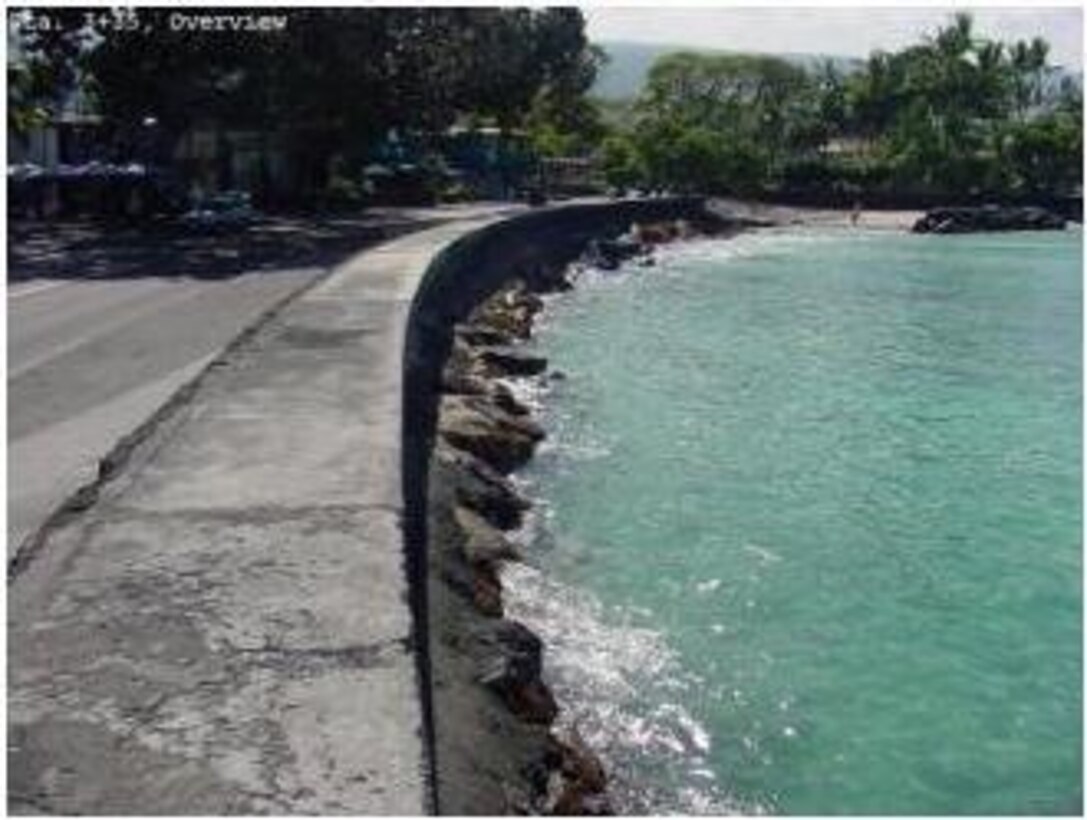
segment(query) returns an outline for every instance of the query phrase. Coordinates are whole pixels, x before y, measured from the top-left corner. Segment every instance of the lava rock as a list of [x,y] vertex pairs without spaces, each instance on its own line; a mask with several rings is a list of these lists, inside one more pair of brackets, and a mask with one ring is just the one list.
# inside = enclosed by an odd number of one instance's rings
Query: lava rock
[[519,621],[503,620],[486,629],[481,635],[481,642],[487,650],[480,669],[479,680],[494,691],[504,694],[538,681],[542,671],[542,643],[539,637]]
[[558,715],[558,706],[550,691],[540,678],[542,670],[542,642],[531,630],[516,621],[500,620],[491,625],[481,636],[484,653],[478,677],[481,683],[502,698],[510,710],[527,723],[550,725]]
[[504,613],[501,584],[494,568],[490,566],[477,565],[472,568],[472,601],[477,611],[488,617],[501,618]]
[[463,539],[463,550],[465,557],[470,563],[490,566],[502,561],[511,560],[520,560],[521,556],[515,546],[503,535],[501,531],[475,512],[462,505],[456,505],[453,511],[453,517]]
[[448,366],[443,370],[441,380],[441,391],[446,394],[480,396],[487,396],[492,394],[493,386],[488,380],[471,372]]
[[566,268],[562,267],[556,267],[539,272],[535,280],[536,289],[541,292],[548,293],[560,293],[567,292],[575,288],[568,276]]
[[952,234],[989,231],[1062,230],[1066,225],[1065,219],[1057,214],[1040,207],[1017,207],[988,205],[979,207],[959,207],[934,209],[929,211],[913,225],[912,232],[919,233]]
[[600,239],[590,241],[581,259],[584,264],[608,271],[615,270],[626,260],[647,252],[645,246],[640,242],[629,239],[620,238],[613,240]]
[[488,617],[501,617],[503,613],[502,588],[500,580],[494,567],[486,565],[472,565],[463,559],[447,561],[441,568],[439,576],[446,585],[454,592],[472,603],[473,607],[481,614]]
[[510,287],[503,289],[480,304],[469,316],[469,323],[478,330],[490,331],[509,338],[528,339],[531,333],[535,315],[543,309],[544,303],[538,295],[531,293],[523,283],[519,282]]
[[601,816],[615,814],[606,794],[607,778],[605,770],[597,755],[588,747],[575,727],[561,739],[553,735],[549,739],[549,752],[546,757],[552,768],[540,809],[543,814],[563,816]]
[[477,351],[478,360],[488,374],[496,376],[530,376],[537,375],[545,371],[547,366],[547,359],[518,351],[509,347],[484,347]]
[[541,681],[537,680],[527,685],[514,690],[507,694],[506,700],[511,711],[527,723],[548,726],[552,724],[558,716],[559,708],[555,699],[549,688]]
[[490,326],[472,323],[460,323],[453,328],[455,338],[470,346],[478,346],[487,345],[502,346],[510,344],[512,340],[510,335]]
[[537,444],[546,435],[541,427],[526,417],[514,416],[475,396],[446,395],[442,398],[439,411],[438,429],[441,436],[451,445],[477,456],[502,473],[507,474],[526,463],[531,458]]
[[490,397],[496,406],[505,412],[515,416],[525,416],[529,415],[529,408],[520,402],[514,395],[508,386],[499,382],[496,382],[491,385]]
[[486,521],[501,530],[511,530],[521,526],[525,512],[531,507],[531,502],[522,495],[509,480],[480,459],[468,453],[440,444],[435,449],[435,455],[438,466],[450,472],[454,495],[458,502],[476,513]]

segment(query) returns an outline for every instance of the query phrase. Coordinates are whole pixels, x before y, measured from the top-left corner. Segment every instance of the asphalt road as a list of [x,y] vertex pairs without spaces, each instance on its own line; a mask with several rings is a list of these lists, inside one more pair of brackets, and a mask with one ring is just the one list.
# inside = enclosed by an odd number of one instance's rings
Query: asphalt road
[[433,224],[520,209],[506,204],[482,203],[430,208],[373,209],[353,218],[269,219],[240,235],[196,237],[109,230],[78,224],[50,226],[9,224],[8,263],[8,559],[68,496],[96,476],[98,460],[121,438],[141,424],[234,338],[277,303],[355,253],[382,240]]
[[118,440],[148,418],[175,390],[198,373],[224,346],[268,309],[321,274],[323,267],[256,271],[222,279],[160,278],[35,280],[8,288],[8,558],[65,498],[96,475],[98,461]]
[[[288,305],[200,384],[177,427],[169,424],[144,440],[133,476],[67,526],[52,531],[9,588],[9,811],[14,814],[79,815],[420,815],[429,805],[424,716],[404,552],[401,447],[403,344],[415,292],[435,252],[487,220],[441,225],[354,255],[327,279]],[[132,351],[187,344],[192,313],[208,317],[216,306],[270,280],[263,274],[226,281],[212,290],[147,282],[148,296],[125,290],[104,293],[99,302],[128,304],[90,310],[105,326],[117,315],[117,364],[137,361]],[[57,295],[65,313],[81,294],[60,286],[14,294],[13,305]],[[52,332],[24,360],[64,358]],[[75,353],[101,343],[74,334]],[[172,331],[166,316],[186,314],[190,322]],[[168,370],[199,352],[163,363]],[[102,371],[112,380],[122,367]]]

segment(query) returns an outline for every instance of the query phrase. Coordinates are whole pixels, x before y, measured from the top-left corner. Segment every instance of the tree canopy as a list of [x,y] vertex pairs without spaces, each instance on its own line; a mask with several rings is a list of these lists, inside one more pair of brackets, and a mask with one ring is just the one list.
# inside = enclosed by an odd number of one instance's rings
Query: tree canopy
[[[842,72],[829,63],[810,70],[768,55],[678,53],[662,56],[653,67],[626,134],[615,137],[603,161],[611,181],[627,180],[636,166],[645,185],[711,192],[839,192],[844,199],[866,193],[948,197],[1005,196],[1070,193],[1081,187],[1082,93],[1072,80],[1056,86],[1044,39],[1005,44],[978,37],[969,14],[958,14],[929,38],[894,53],[876,52],[854,72]],[[621,151],[614,142],[625,139],[628,145]]]
[[[393,129],[434,135],[465,116],[511,129],[530,121],[569,130],[588,117],[581,98],[594,79],[600,56],[587,42],[581,12],[572,8],[404,7],[380,8],[199,9],[200,15],[280,15],[287,22],[276,30],[208,30],[172,25],[178,8],[160,7],[115,11],[67,9],[59,16],[54,9],[10,11],[32,22],[20,26],[23,59],[18,62],[25,111],[33,100],[45,103],[77,73],[105,117],[120,130],[138,128],[140,123],[154,121],[168,139],[175,139],[198,121],[285,135],[310,169],[311,182],[318,185],[334,157],[349,164],[360,164],[374,142]],[[48,20],[48,30],[32,21]]]

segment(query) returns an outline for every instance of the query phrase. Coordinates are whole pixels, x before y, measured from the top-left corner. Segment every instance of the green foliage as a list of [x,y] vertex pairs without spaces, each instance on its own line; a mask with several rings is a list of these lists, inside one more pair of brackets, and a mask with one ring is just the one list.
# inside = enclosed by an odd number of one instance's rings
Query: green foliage
[[572,155],[576,150],[577,140],[575,136],[563,133],[550,123],[544,123],[531,128],[531,139],[533,148],[539,155],[547,157],[560,157]]
[[861,70],[844,77],[829,63],[808,72],[777,58],[751,55],[707,55],[683,52],[662,56],[653,67],[630,124],[639,163],[619,163],[619,167],[641,164],[648,184],[680,190],[824,192],[841,199],[852,194],[901,192],[915,197],[1069,193],[1081,184],[1082,94],[1077,84],[1068,81],[1054,94],[1048,88],[1047,44],[1039,39],[1007,45],[978,38],[970,15],[958,14],[931,37],[895,53],[873,52]]
[[606,136],[607,129],[602,120],[599,108],[581,94],[575,94],[564,100],[548,90],[538,94],[525,120],[525,127],[530,133],[534,149],[543,156],[559,157],[591,154]]
[[[9,31],[9,58],[7,68],[8,92],[8,129],[16,135],[22,136],[32,128],[46,123],[59,107],[57,89],[72,86],[78,77],[78,66],[87,35],[86,19],[83,10],[56,8],[47,10],[9,9],[7,16]],[[11,34],[16,37],[13,44]]]
[[786,108],[807,85],[808,78],[802,70],[778,58],[754,55],[705,55],[687,52],[663,56],[651,69],[646,90],[639,104],[647,120],[667,119],[685,126],[695,125],[750,134],[773,135],[774,127],[784,119]]
[[1027,191],[1042,192],[1069,190],[1082,183],[1078,171],[1083,156],[1082,129],[1079,119],[1064,113],[1055,113],[1030,122],[1011,125],[1003,133],[1000,145],[1002,158],[1011,175],[1012,184]]
[[760,180],[771,179],[781,158],[787,153],[805,148],[822,139],[812,82],[802,70],[778,58],[750,55],[705,55],[683,52],[664,56],[651,68],[647,88],[636,109],[637,142],[650,186],[692,191],[749,193],[758,187]]
[[333,158],[340,157],[348,169],[334,185],[338,197],[349,193],[343,179],[355,177],[371,147],[391,129],[434,136],[469,114],[508,129],[523,126],[530,115],[562,135],[591,137],[593,112],[581,100],[594,78],[602,56],[587,44],[582,14],[573,8],[403,7],[372,8],[293,8],[260,10],[287,18],[279,31],[189,31],[170,24],[176,8],[138,8],[138,26],[115,25],[122,10],[90,16],[72,11],[72,28],[91,43],[72,48],[76,35],[26,33],[24,48],[38,56],[32,65],[53,68],[35,96],[28,75],[16,77],[28,103],[17,107],[21,118],[37,98],[57,99],[71,84],[58,68],[75,66],[100,102],[103,114],[122,131],[135,129],[152,117],[165,141],[174,141],[196,124],[256,131],[287,143],[299,173],[298,186],[320,193],[327,191]]
[[621,190],[629,189],[639,184],[645,177],[644,169],[642,168],[637,148],[629,137],[619,134],[615,134],[604,139],[600,153],[600,162],[605,180],[609,186]]

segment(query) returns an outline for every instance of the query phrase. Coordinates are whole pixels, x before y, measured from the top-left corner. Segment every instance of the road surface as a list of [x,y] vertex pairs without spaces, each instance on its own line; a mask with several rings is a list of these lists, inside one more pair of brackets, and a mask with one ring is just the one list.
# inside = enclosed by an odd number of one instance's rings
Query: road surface
[[107,232],[76,224],[45,229],[35,225],[11,226],[8,253],[8,561],[66,497],[96,476],[98,461],[119,439],[140,425],[244,329],[258,320],[269,309],[361,249],[389,237],[437,223],[520,210],[506,202],[433,207],[372,209],[359,216],[321,219],[272,218],[242,234],[223,236],[151,236],[123,230]]
[[252,272],[214,281],[172,278],[34,280],[8,289],[8,558],[65,498],[96,475],[98,461],[116,441],[148,418],[175,390],[197,374],[231,339],[275,304],[314,279],[323,271],[320,267]]
[[[32,561],[25,562],[9,594],[8,807],[10,814],[81,815],[421,815],[431,807],[423,692],[417,665],[420,634],[412,619],[413,596],[405,566],[403,477],[401,448],[403,345],[415,292],[435,252],[487,220],[442,225],[363,251],[287,306],[212,370],[177,414],[144,439],[126,470],[86,512],[49,531]],[[245,277],[207,296],[210,302],[226,301]]]

